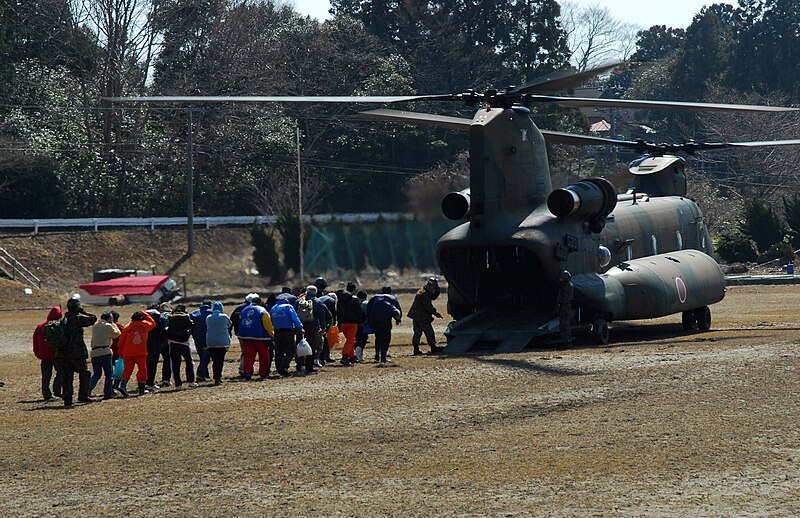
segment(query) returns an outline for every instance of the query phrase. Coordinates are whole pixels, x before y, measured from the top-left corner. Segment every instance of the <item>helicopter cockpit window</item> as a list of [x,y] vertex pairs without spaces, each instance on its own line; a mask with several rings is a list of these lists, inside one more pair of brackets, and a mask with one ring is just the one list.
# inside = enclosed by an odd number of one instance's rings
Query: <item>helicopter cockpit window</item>
[[654,255],[658,254],[658,246],[657,237],[653,234],[651,236],[652,254]]
[[682,235],[680,231],[676,231],[676,246],[677,250],[682,250],[683,248],[683,244]]
[[612,256],[611,251],[605,246],[601,245],[598,249],[598,254],[599,264],[601,268],[605,268],[610,264]]

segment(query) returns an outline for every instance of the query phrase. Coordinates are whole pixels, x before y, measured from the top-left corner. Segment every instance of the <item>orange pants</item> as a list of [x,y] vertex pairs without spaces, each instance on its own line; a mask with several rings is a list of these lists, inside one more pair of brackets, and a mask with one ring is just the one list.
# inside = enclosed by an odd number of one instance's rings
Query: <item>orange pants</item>
[[345,336],[346,340],[342,350],[342,356],[345,357],[351,358],[355,356],[354,348],[356,341],[356,336],[358,327],[358,323],[340,323],[339,328]]
[[121,378],[126,381],[129,380],[133,372],[134,366],[137,366],[136,381],[142,383],[147,382],[147,372],[146,361],[147,355],[142,355],[144,356],[123,357],[124,365],[124,369]]

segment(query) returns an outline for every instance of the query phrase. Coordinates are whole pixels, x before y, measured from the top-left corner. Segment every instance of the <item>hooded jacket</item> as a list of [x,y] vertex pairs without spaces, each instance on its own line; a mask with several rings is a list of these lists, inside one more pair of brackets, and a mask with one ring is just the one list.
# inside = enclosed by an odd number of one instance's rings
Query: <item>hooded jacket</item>
[[206,318],[212,314],[212,307],[203,303],[198,309],[190,313],[189,315],[192,320],[192,335],[194,339],[195,345],[198,350],[206,348]]
[[60,319],[62,316],[62,309],[58,306],[53,306],[48,313],[47,320],[37,325],[33,334],[33,352],[36,358],[40,360],[53,360],[55,357],[55,350],[48,345],[43,333],[44,326],[50,321]]
[[294,308],[288,301],[282,300],[278,300],[275,306],[270,310],[270,314],[272,321],[275,330],[294,330],[296,329],[303,330],[303,326]]
[[372,297],[369,301],[367,307],[367,323],[374,329],[392,328],[392,319],[400,319],[402,315],[402,311],[399,302],[393,295],[387,294],[379,294]]
[[212,313],[206,317],[206,334],[205,339],[207,348],[222,348],[229,349],[231,342],[231,331],[233,326],[230,318],[224,312],[223,304],[218,301],[213,303],[212,308]]
[[119,345],[119,355],[125,358],[147,355],[147,337],[149,333],[156,325],[156,323],[150,314],[144,312],[144,320],[138,321],[132,321],[125,327],[120,336]]

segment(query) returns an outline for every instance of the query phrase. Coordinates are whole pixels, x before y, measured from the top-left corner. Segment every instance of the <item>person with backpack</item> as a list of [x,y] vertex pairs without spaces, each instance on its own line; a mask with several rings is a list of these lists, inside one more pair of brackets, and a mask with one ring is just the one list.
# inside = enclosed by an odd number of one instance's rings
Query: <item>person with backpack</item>
[[348,366],[359,362],[355,352],[356,336],[359,324],[364,318],[359,300],[348,290],[342,290],[337,293],[337,320],[340,331],[345,335],[345,343],[342,350],[342,354],[341,363]]
[[315,366],[322,366],[319,357],[322,350],[322,334],[327,327],[327,323],[331,320],[331,316],[328,310],[316,297],[318,290],[316,286],[310,285],[306,289],[304,298],[299,300],[298,299],[297,314],[303,326],[305,337],[311,347],[312,355],[304,357],[298,361],[298,370],[303,370],[303,367],[307,373],[315,372]]
[[212,363],[212,373],[215,387],[222,384],[222,373],[225,356],[231,344],[231,333],[233,325],[230,319],[224,312],[223,304],[217,300],[212,306],[212,313],[206,317],[206,343]]
[[402,312],[399,302],[391,293],[391,287],[385,285],[381,290],[381,294],[374,295],[367,304],[367,322],[373,330],[375,337],[376,356],[379,363],[384,364],[388,362],[387,356],[389,346],[391,341],[392,319],[398,324],[401,322]]
[[188,315],[192,320],[192,334],[199,359],[199,363],[197,369],[197,381],[206,382],[210,377],[208,366],[210,362],[210,353],[206,347],[206,319],[212,312],[210,299],[202,300],[200,307]]
[[[67,302],[67,312],[64,317],[65,327],[65,339],[63,345],[57,347],[55,359],[56,367],[62,376],[62,397],[65,407],[73,407],[73,381],[75,374],[78,374],[79,384],[78,401],[89,403],[94,402],[90,397],[90,373],[87,365],[88,353],[84,338],[83,328],[91,327],[96,321],[97,317],[84,311],[80,303],[80,298],[72,297]],[[48,343],[52,342],[48,338]]]
[[147,362],[147,342],[148,334],[157,326],[156,322],[150,314],[144,311],[137,311],[131,316],[131,321],[122,331],[119,342],[119,353],[124,362],[124,368],[121,378],[119,390],[123,397],[128,397],[127,384],[133,372],[134,367],[137,367],[136,377],[138,386],[139,395],[143,395],[149,392],[145,385],[148,379]]
[[170,355],[173,378],[175,385],[175,390],[182,390],[182,382],[180,370],[182,360],[186,363],[185,372],[187,381],[191,387],[196,387],[194,363],[191,352],[189,341],[192,335],[193,321],[186,311],[185,305],[178,304],[172,312],[167,316],[167,327],[166,331],[167,339],[170,349]]
[[239,341],[241,346],[243,358],[243,375],[246,380],[252,379],[256,354],[259,361],[259,375],[262,380],[266,380],[269,375],[271,359],[267,342],[275,335],[271,315],[263,305],[260,296],[256,295],[251,298],[251,303],[242,310],[239,326]]
[[416,295],[407,315],[412,320],[413,326],[413,334],[412,339],[413,355],[421,355],[422,353],[419,348],[422,335],[425,335],[427,344],[429,345],[431,354],[435,354],[441,351],[436,345],[436,339],[432,324],[434,317],[439,318],[443,318],[433,305],[433,300],[439,297],[440,291],[437,280],[432,277],[427,279],[426,284],[417,291]]
[[91,349],[92,374],[90,378],[90,391],[94,389],[102,374],[105,377],[103,397],[104,400],[110,399],[114,397],[113,385],[113,354],[111,347],[113,340],[121,335],[121,331],[113,321],[113,317],[111,313],[107,311],[101,315],[100,320],[92,326]]
[[[55,365],[56,350],[50,346],[44,336],[43,328],[51,321],[59,321],[62,317],[62,311],[60,306],[53,306],[48,313],[47,319],[36,326],[33,335],[33,352],[36,358],[40,360],[41,380],[41,386],[42,396],[45,401],[54,401],[56,397],[61,397],[61,376]],[[52,378],[52,390],[49,386]],[[55,369],[55,377],[52,376]]]

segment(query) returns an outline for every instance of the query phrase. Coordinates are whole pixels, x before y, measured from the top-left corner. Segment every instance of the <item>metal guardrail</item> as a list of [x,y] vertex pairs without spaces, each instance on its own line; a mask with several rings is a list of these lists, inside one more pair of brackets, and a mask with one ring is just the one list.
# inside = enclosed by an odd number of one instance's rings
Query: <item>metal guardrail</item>
[[38,288],[41,288],[41,280],[36,275],[31,272],[7,251],[4,248],[0,247],[0,261],[7,265],[8,271],[13,279],[16,279],[17,275],[21,276],[26,282]]
[[[50,228],[89,228],[96,232],[102,227],[149,227],[152,231],[155,227],[168,226],[187,226],[188,217],[163,217],[161,218],[83,218],[61,219],[0,219],[0,229],[30,229],[37,235],[41,229]],[[413,215],[404,213],[352,213],[350,214],[336,214],[304,215],[304,221],[311,223],[324,224],[334,222],[350,223],[371,222],[380,220],[391,221],[405,221],[413,219]],[[255,224],[274,225],[278,219],[274,216],[225,216],[221,217],[193,217],[193,226],[203,226],[208,229],[213,226],[230,225],[248,225]]]

